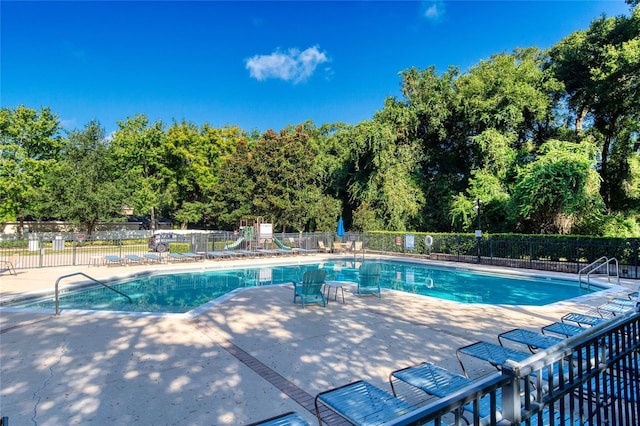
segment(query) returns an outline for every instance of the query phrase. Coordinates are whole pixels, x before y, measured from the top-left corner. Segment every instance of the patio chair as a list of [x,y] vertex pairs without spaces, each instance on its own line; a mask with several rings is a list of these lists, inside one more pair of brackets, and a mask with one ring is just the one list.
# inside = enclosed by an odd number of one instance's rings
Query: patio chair
[[346,250],[342,243],[338,242],[333,242],[331,251],[334,253],[342,253],[346,252]]
[[162,263],[163,261],[163,257],[154,253],[147,253],[143,255],[143,258],[149,263],[154,263],[152,262],[158,263]]
[[518,329],[513,329],[498,335],[498,340],[501,346],[504,346],[503,340],[506,340],[526,345],[532,353],[539,349],[547,349],[563,341],[564,339],[557,337],[547,335],[533,331],[516,328]]
[[549,332],[557,334],[566,337],[571,337],[584,332],[586,329],[582,327],[569,324],[562,322],[556,322],[542,327],[541,330],[543,334],[547,334]]
[[322,303],[324,308],[326,305],[326,300],[323,291],[323,286],[326,275],[326,270],[322,269],[307,270],[303,275],[302,281],[293,280],[294,288],[294,294],[293,301],[295,304],[299,296],[303,309],[307,303]]
[[456,356],[463,371],[465,377],[469,377],[461,357],[462,354],[488,362],[497,369],[500,370],[501,366],[508,360],[512,360],[518,362],[522,361],[532,356],[531,354],[514,350],[495,344],[481,341],[456,349]]
[[182,262],[188,259],[187,258],[187,257],[179,253],[169,253],[167,256],[167,260],[173,262]]
[[203,259],[203,255],[191,252],[183,252],[185,253],[181,253],[185,258],[185,260],[197,261]]
[[6,270],[8,270],[10,274],[17,275],[16,271],[15,270],[15,265],[17,264],[17,260],[19,255],[17,253],[12,255],[9,259],[10,260],[1,260],[0,262],[0,266],[1,266]]
[[144,263],[144,258],[134,254],[128,254],[126,255],[125,256],[125,261],[127,264],[131,264],[135,263],[136,264],[140,264]]
[[607,320],[607,318],[585,314],[572,312],[565,315],[561,318],[561,322],[565,323],[568,322],[574,323],[581,327],[585,326],[592,326],[597,325]]
[[113,265],[119,265],[121,266],[125,264],[125,263],[124,259],[118,256],[114,255],[108,255],[104,256],[104,264],[108,266]]
[[206,254],[208,258],[219,259],[221,259],[231,257],[231,255],[221,251],[207,251]]
[[359,269],[359,274],[357,286],[357,295],[370,294],[377,294],[378,298],[381,298],[380,276],[381,268],[379,264],[375,263],[363,263]]
[[363,380],[360,380],[352,383],[319,393],[314,400],[319,426],[322,426],[323,421],[321,417],[320,403],[354,425],[378,425],[388,422],[412,411],[415,407],[379,388]]
[[317,243],[318,245],[318,250],[327,253],[331,251],[331,250],[329,247],[325,246],[324,241],[320,240],[319,239]]
[[[393,378],[396,379],[435,397],[442,398],[457,392],[461,389],[476,383],[474,381],[463,376],[428,362],[424,362],[419,365],[408,367],[394,371],[389,375],[389,380],[393,395],[397,396]],[[479,411],[480,423],[484,425],[492,422],[491,415],[492,414],[490,397],[485,397],[480,400]],[[501,408],[501,391],[497,389],[496,396],[496,400],[495,415],[493,421],[498,422],[502,419]],[[463,407],[463,416],[465,412],[475,413],[473,403],[469,403]]]
[[290,412],[283,414],[266,419],[247,425],[248,426],[309,426],[309,423],[301,417],[301,416],[294,412]]

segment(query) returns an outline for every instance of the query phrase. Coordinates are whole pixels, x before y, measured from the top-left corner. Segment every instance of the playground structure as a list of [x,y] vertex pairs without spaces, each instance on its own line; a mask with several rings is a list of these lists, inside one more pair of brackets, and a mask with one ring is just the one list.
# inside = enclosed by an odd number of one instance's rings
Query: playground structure
[[237,233],[237,238],[233,243],[225,245],[224,249],[239,249],[248,250],[267,249],[274,244],[280,248],[291,249],[275,238],[273,234],[273,223],[264,222],[262,217],[256,217],[252,222],[249,220],[240,220],[239,227]]

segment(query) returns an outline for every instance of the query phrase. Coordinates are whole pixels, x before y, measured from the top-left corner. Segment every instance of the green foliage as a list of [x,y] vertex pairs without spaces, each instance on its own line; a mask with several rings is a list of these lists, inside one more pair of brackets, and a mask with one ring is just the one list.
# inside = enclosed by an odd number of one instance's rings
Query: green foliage
[[594,148],[587,144],[578,145],[570,142],[550,141],[541,147],[538,158],[521,169],[519,181],[515,187],[514,199],[518,208],[517,213],[530,228],[529,230],[535,232],[534,226],[542,233],[568,233],[579,218],[602,207],[602,201],[598,192],[600,180],[593,167],[595,161]]
[[169,243],[169,252],[174,253],[186,253],[191,251],[190,244],[188,243]]
[[81,131],[70,132],[68,141],[64,150],[66,154],[64,158],[58,162],[55,169],[47,176],[49,190],[43,197],[43,202],[49,215],[55,217],[63,217],[67,220],[84,223],[86,227],[86,232],[91,235],[95,224],[100,221],[106,221],[122,217],[122,211],[124,204],[124,185],[112,162],[104,136],[104,130],[97,122],[92,121]]
[[19,105],[16,109],[4,108],[0,109],[0,183],[0,221],[15,220],[22,220],[29,215],[42,218],[42,204],[38,201],[40,194],[48,191],[45,181],[45,177],[56,164],[61,152],[62,142],[59,134],[60,128],[58,117],[52,113],[49,108],[43,108],[40,112]]

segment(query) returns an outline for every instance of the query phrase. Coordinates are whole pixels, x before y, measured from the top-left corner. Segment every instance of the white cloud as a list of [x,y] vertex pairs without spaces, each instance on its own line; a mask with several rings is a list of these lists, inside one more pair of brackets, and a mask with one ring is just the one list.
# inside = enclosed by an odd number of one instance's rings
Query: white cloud
[[285,53],[278,51],[274,52],[269,55],[255,55],[246,61],[246,68],[250,71],[250,76],[260,81],[272,78],[281,79],[285,81],[290,81],[296,84],[305,80],[311,76],[319,65],[329,61],[325,52],[321,52],[316,45],[303,51],[296,49],[290,49]]
[[423,16],[429,20],[434,21],[439,21],[443,16],[445,12],[445,6],[443,1],[437,0],[432,0],[423,2]]

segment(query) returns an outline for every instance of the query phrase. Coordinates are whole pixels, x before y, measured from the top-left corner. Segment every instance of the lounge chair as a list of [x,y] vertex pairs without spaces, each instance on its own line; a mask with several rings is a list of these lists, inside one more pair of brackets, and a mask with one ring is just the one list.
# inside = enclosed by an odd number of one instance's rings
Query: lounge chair
[[106,255],[104,258],[104,264],[108,266],[111,265],[119,265],[121,266],[125,264],[125,263],[124,259],[118,256],[114,255]]
[[232,256],[224,252],[218,251],[207,251],[206,254],[208,258],[219,259],[221,259],[230,257]]
[[302,281],[293,280],[294,288],[294,293],[293,302],[296,303],[298,297],[300,298],[303,309],[307,303],[322,303],[323,307],[326,307],[326,301],[323,290],[323,285],[325,281],[326,274],[326,270],[322,269],[307,270],[303,275]]
[[323,252],[328,253],[332,250],[329,247],[325,246],[324,242],[321,240],[320,240],[317,242],[318,246],[318,251],[322,251]]
[[136,264],[140,264],[144,263],[144,258],[134,254],[128,254],[126,255],[125,256],[125,261],[127,264],[131,264],[135,263]]
[[0,262],[0,266],[9,271],[10,274],[17,275],[16,271],[15,270],[15,265],[17,264],[18,254],[14,254],[7,260],[1,260]]
[[179,253],[169,253],[167,256],[167,260],[171,261],[172,262],[182,262],[188,259],[187,258],[187,257]]
[[503,340],[507,340],[526,345],[532,353],[539,349],[547,349],[563,341],[564,339],[557,337],[547,335],[533,331],[517,328],[518,329],[513,329],[498,335],[498,340],[503,347]]
[[290,412],[276,416],[247,425],[248,426],[309,426],[309,423],[296,413],[294,412]]
[[331,251],[334,253],[342,253],[346,252],[346,250],[342,243],[338,242],[333,242]]
[[164,258],[154,253],[148,253],[143,255],[144,259],[149,263],[155,262],[156,263],[162,263]]
[[317,394],[314,400],[319,426],[322,426],[323,421],[321,417],[320,404],[321,403],[340,416],[355,425],[378,425],[383,424],[413,411],[415,407],[379,388],[365,381],[361,380]]
[[196,261],[201,260],[203,259],[203,255],[195,253],[189,252],[184,252],[186,253],[181,253],[185,258],[185,260],[189,260]]
[[461,357],[462,354],[488,362],[500,371],[501,366],[508,360],[520,362],[532,356],[530,353],[521,352],[488,342],[477,342],[460,348],[456,349],[456,356],[463,371],[465,377],[469,377]]
[[574,323],[581,327],[585,325],[588,326],[592,326],[597,325],[608,320],[605,318],[579,313],[570,313],[565,315],[561,318],[561,322],[565,323],[568,322]]
[[634,309],[636,305],[636,301],[628,299],[617,298],[611,300],[607,303],[598,307],[597,310],[603,315],[609,315],[607,314],[616,315],[625,313]]
[[585,328],[562,322],[556,322],[542,327],[541,330],[543,334],[547,334],[549,332],[557,334],[566,337],[571,337],[586,331]]
[[357,294],[361,295],[364,294],[377,294],[378,298],[381,298],[380,276],[381,268],[379,264],[375,263],[363,263],[359,269],[359,274],[357,286]]
[[[463,376],[440,367],[428,362],[425,362],[418,365],[397,370],[390,373],[389,380],[393,395],[397,396],[393,378],[396,379],[435,397],[442,398],[457,392],[461,389],[475,383],[474,381]],[[491,403],[489,397],[485,397],[480,400],[479,410],[480,424],[488,424],[491,420]],[[502,419],[501,408],[501,391],[497,389],[496,396],[496,402],[495,421],[499,421]],[[471,403],[464,406],[463,410],[472,414],[475,412],[473,404]]]

